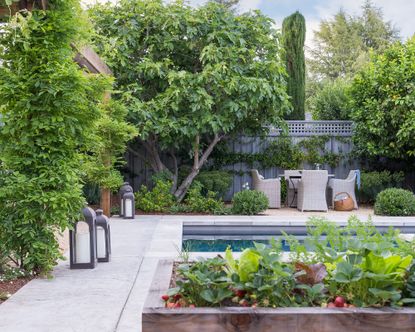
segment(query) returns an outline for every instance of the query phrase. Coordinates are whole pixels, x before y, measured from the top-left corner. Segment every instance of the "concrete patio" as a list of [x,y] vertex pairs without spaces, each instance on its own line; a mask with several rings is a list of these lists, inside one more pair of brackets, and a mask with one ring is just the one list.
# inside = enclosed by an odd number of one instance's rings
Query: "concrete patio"
[[[181,245],[182,225],[185,221],[205,223],[232,223],[236,222],[257,223],[303,223],[315,213],[297,213],[295,209],[272,211],[273,215],[252,217],[246,216],[137,216],[133,222],[116,218],[111,219],[113,255],[111,263],[100,263],[95,270],[70,270],[68,261],[61,262],[55,269],[54,278],[50,280],[40,279],[33,280],[0,306],[0,332],[88,332],[101,331],[133,332],[141,331],[141,310],[144,302],[159,259],[177,257],[177,248]],[[392,218],[374,216],[373,221],[380,224],[391,223],[397,225],[415,225],[415,218]],[[332,220],[344,222],[352,213],[331,212],[323,215]],[[371,211],[365,208],[355,212],[362,220],[366,220]]]

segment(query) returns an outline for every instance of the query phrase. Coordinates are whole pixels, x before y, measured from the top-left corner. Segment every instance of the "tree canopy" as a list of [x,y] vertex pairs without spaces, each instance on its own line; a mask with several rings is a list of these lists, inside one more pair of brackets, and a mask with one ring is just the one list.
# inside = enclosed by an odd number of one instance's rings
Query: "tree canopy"
[[374,54],[369,64],[354,79],[351,90],[353,103],[352,119],[356,122],[355,135],[355,149],[361,155],[374,157],[378,156],[396,159],[404,159],[409,160],[415,156],[415,69],[414,65],[415,53],[415,36],[404,44],[398,42],[379,55]]
[[287,90],[288,94],[291,98],[292,107],[293,109],[291,114],[289,114],[289,118],[295,120],[304,120],[305,116],[305,65],[304,46],[306,31],[305,19],[302,14],[297,11],[283,20],[282,29],[282,42],[284,50],[284,58],[288,75],[287,84]]
[[175,191],[176,198],[182,199],[188,188],[216,145],[223,137],[237,133],[263,131],[265,125],[281,125],[284,115],[288,110],[288,98],[286,93],[284,66],[280,57],[279,34],[274,30],[272,20],[258,12],[237,15],[220,5],[211,2],[199,8],[192,8],[179,1],[166,4],[159,0],[150,1],[136,0],[130,1],[122,0],[118,5],[111,7],[97,5],[90,11],[97,34],[95,40],[97,47],[116,76],[116,89],[122,92],[122,100],[127,106],[130,118],[138,128],[139,134],[138,144],[134,147],[136,154],[140,156],[139,146],[144,147],[154,172],[169,169],[160,156],[162,151],[170,154],[173,166],[171,170],[177,181],[177,151],[184,151],[191,156],[193,163],[192,169]]
[[310,50],[309,69],[312,75],[320,79],[333,79],[340,77],[352,76],[367,62],[369,58],[368,54],[369,50],[381,52],[399,38],[399,33],[390,22],[384,22],[382,10],[373,5],[372,1],[366,0],[362,7],[362,14],[359,16],[351,16],[341,10],[330,20],[325,20],[321,21],[319,29],[314,32],[314,45]]

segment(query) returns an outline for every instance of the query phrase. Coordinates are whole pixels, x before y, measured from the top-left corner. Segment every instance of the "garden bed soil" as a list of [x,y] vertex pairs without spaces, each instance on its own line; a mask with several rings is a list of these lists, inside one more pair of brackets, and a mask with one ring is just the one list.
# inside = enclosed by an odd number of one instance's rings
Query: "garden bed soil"
[[163,331],[176,332],[229,332],[233,331],[256,332],[334,332],[415,332],[415,309],[409,308],[398,309],[388,308],[377,309],[369,308],[279,308],[224,307],[220,308],[187,308],[169,309],[165,308],[161,297],[174,282],[171,281],[174,270],[172,260],[160,260],[142,313],[142,332],[159,332]]
[[3,298],[4,295],[9,294],[11,295],[15,293],[26,284],[33,279],[32,277],[29,277],[25,278],[19,278],[12,281],[0,281],[0,304],[8,300]]

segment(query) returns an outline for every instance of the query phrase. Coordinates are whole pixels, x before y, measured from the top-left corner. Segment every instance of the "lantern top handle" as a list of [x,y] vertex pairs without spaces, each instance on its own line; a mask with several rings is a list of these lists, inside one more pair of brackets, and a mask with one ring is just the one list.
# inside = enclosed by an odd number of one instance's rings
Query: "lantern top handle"
[[134,193],[132,192],[126,192],[125,194],[124,192],[123,198],[125,199],[129,199],[134,198]]
[[85,221],[89,222],[93,222],[96,218],[96,214],[94,210],[93,209],[89,207],[84,207],[82,211],[83,215],[84,215]]

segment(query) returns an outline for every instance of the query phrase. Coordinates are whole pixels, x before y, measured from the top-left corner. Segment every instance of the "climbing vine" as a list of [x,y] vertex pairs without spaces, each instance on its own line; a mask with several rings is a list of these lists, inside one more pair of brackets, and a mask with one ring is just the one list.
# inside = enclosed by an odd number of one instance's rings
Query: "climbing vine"
[[238,153],[232,152],[226,142],[221,144],[213,156],[213,161],[211,165],[211,169],[219,169],[225,166],[239,163],[243,163],[247,165],[251,168],[270,168],[275,167],[283,169],[297,169],[302,163],[315,164],[317,163],[322,165],[326,164],[332,167],[336,167],[342,158],[347,157],[343,152],[335,153],[327,150],[325,146],[330,139],[330,136],[314,136],[295,143],[288,137],[281,137],[271,143],[260,152],[254,153]]
[[4,33],[0,41],[0,58],[3,64],[0,68],[0,109],[3,125],[0,132],[0,240],[14,262],[25,270],[48,274],[61,256],[56,235],[77,219],[84,202],[81,189],[81,153],[85,148],[92,122],[99,117],[98,101],[102,99],[103,87],[94,76],[85,76],[74,61],[74,44],[85,36],[86,27],[78,0],[49,0],[47,10],[24,11],[15,15],[3,29]]

